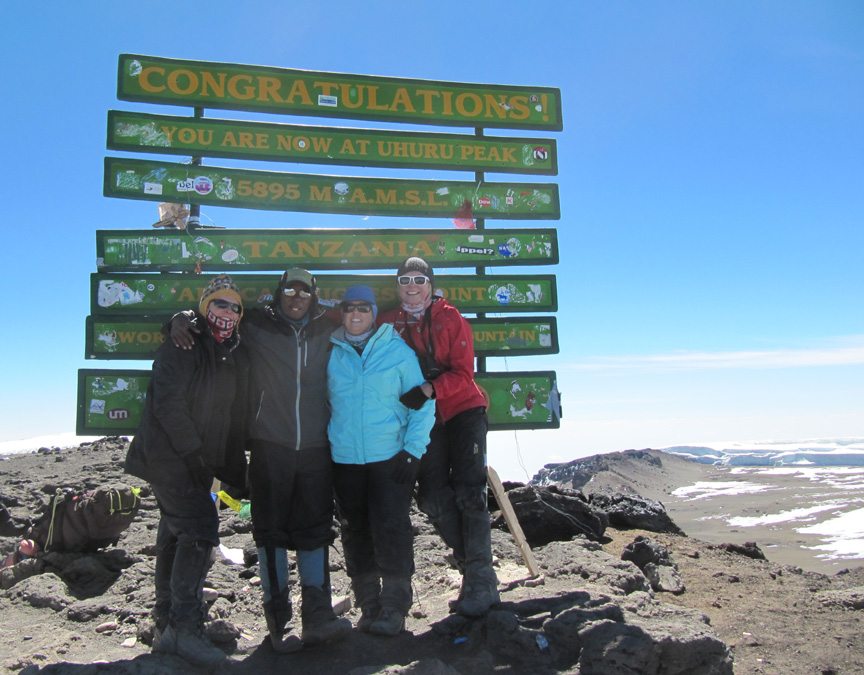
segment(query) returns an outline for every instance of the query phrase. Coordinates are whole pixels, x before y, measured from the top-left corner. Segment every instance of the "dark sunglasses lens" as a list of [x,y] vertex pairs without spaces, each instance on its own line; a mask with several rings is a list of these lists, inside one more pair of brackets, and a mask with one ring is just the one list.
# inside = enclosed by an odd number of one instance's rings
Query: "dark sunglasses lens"
[[239,314],[241,311],[241,306],[222,299],[213,300],[213,304],[217,307],[221,309],[229,309],[235,313]]
[[343,312],[347,313],[351,313],[356,311],[362,313],[371,313],[371,305],[343,305]]

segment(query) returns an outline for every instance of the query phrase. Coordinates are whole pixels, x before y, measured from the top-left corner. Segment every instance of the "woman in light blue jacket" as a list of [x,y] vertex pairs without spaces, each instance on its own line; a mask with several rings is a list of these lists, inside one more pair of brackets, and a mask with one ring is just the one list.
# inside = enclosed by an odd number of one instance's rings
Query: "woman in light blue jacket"
[[434,421],[434,402],[430,399],[417,411],[400,403],[400,397],[424,381],[416,356],[388,324],[375,328],[377,307],[372,289],[361,285],[348,288],[341,303],[342,325],[330,336],[333,346],[328,365],[328,387],[331,415],[328,431],[334,464],[334,485],[347,570],[361,615],[357,625],[360,630],[380,635],[395,636],[404,629],[405,619],[412,602],[411,577],[414,571],[412,527],[409,514],[420,459],[425,451]]

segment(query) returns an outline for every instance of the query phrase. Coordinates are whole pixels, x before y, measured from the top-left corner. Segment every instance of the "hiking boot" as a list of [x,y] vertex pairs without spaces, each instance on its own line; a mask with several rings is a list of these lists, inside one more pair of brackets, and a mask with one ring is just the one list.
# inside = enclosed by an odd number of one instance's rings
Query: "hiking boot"
[[281,654],[296,652],[302,648],[303,644],[300,638],[295,635],[285,635],[291,628],[286,628],[293,615],[291,604],[287,589],[283,589],[280,594],[269,601],[263,603],[263,610],[268,630],[270,643],[274,651]]
[[206,668],[218,666],[224,664],[227,660],[226,654],[212,644],[203,634],[201,630],[195,630],[182,626],[177,627],[169,625],[163,633],[159,645],[158,653],[165,654],[175,654],[193,665]]
[[463,616],[478,617],[485,615],[491,607],[499,603],[500,597],[497,585],[497,577],[492,565],[490,514],[485,509],[465,509],[462,513],[463,536],[466,556],[463,569],[463,583],[460,593],[461,597],[456,604],[456,611]]
[[466,591],[462,599],[457,602],[455,606],[456,612],[464,616],[474,618],[486,615],[492,607],[500,603],[500,596],[495,582],[482,582],[480,583],[469,583],[466,588]]
[[392,637],[400,634],[405,629],[405,614],[396,608],[384,606],[381,610],[377,618],[369,625],[368,632],[375,635]]
[[381,613],[381,608],[380,604],[376,603],[373,605],[369,605],[365,607],[361,608],[361,615],[356,625],[356,626],[359,631],[368,633],[372,624],[377,620]]
[[332,608],[331,594],[328,586],[326,591],[321,588],[313,586],[303,586],[301,591],[302,595],[301,604],[301,613],[302,627],[301,638],[304,644],[313,645],[340,640],[347,636],[352,630],[351,621],[345,618],[337,618]]
[[170,631],[168,626],[160,630],[158,625],[154,626],[152,643],[151,644],[151,653],[172,654],[176,653],[176,635],[172,628]]
[[356,605],[361,611],[361,615],[356,625],[357,629],[363,632],[369,632],[370,625],[377,619],[381,609],[380,597],[381,587],[381,581],[379,576],[372,574],[352,577],[351,583]]

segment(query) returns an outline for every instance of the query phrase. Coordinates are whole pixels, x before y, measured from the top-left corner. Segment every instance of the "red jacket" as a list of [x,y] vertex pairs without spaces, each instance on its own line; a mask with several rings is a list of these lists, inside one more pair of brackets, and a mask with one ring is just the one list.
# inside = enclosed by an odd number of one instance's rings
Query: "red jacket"
[[[486,397],[474,380],[474,359],[473,336],[470,325],[455,307],[442,298],[435,298],[431,306],[431,331],[435,360],[442,373],[432,381],[435,392],[436,416],[440,422],[447,422],[457,414],[476,407],[487,407]],[[409,323],[409,316],[401,307],[382,313],[378,319],[378,323],[391,323],[409,346],[414,349],[421,361],[428,355],[429,330],[424,319],[416,323]]]

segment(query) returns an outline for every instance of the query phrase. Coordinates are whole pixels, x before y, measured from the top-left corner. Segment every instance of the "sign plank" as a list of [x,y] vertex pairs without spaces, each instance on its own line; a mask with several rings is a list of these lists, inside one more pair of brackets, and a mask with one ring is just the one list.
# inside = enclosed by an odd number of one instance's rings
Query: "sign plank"
[[[135,433],[141,418],[151,371],[137,370],[80,369],[78,373],[78,394],[76,431],[77,435],[130,434]],[[489,394],[490,401],[489,416],[489,430],[558,428],[556,375],[553,370],[532,372],[492,373],[478,374],[477,381]]]
[[560,89],[548,87],[463,83],[312,71],[260,66],[184,60],[132,54],[120,54],[118,62],[117,97],[122,100],[310,116],[333,117],[454,126],[562,130]]
[[282,270],[293,265],[310,266],[316,269],[362,269],[395,268],[408,257],[414,255],[422,257],[435,267],[459,267],[558,264],[557,232],[553,229],[513,229],[461,230],[451,229],[357,229],[345,230],[323,229],[287,230],[239,229],[182,231],[178,230],[97,230],[97,269],[107,272],[225,270]]
[[560,217],[558,185],[548,183],[477,183],[473,182],[313,175],[205,166],[105,157],[103,192],[105,196],[121,198],[267,210],[402,216],[454,217],[468,206],[475,217],[502,219],[556,219]]
[[[167,274],[110,275],[94,273],[91,277],[91,313],[100,316],[169,314],[196,306],[201,293],[213,275]],[[557,311],[557,294],[555,275],[436,275],[435,288],[465,313],[489,312],[497,313],[552,312]],[[397,304],[397,293],[393,274],[383,275],[317,275],[319,296],[325,304],[338,302],[349,285],[363,283],[373,287],[381,309],[387,309]],[[246,306],[263,306],[269,303],[278,280],[278,275],[251,275],[232,275],[241,290]]]
[[557,146],[555,140],[536,138],[498,138],[452,134],[327,127],[184,117],[117,111],[108,112],[107,148],[115,150],[305,163],[405,168],[483,171],[545,175],[557,175]]
[[[169,315],[158,317],[86,317],[85,357],[90,359],[125,360],[151,359],[164,339],[160,329]],[[473,334],[476,356],[516,356],[558,353],[557,323],[555,317],[510,317],[489,319],[469,319]]]

